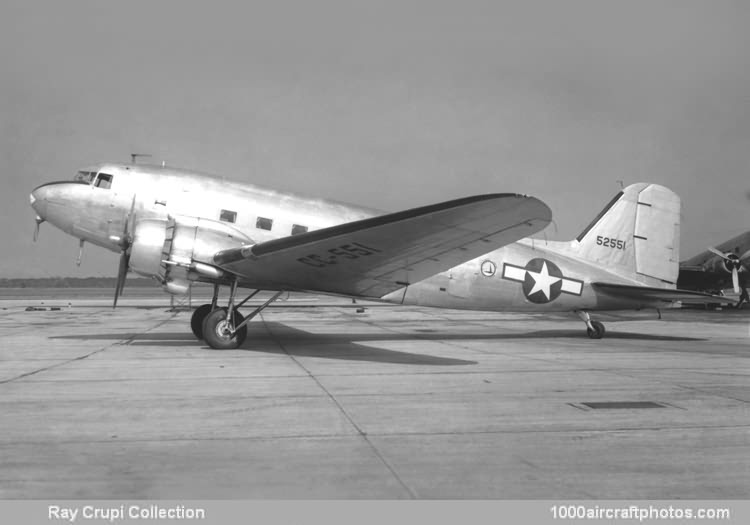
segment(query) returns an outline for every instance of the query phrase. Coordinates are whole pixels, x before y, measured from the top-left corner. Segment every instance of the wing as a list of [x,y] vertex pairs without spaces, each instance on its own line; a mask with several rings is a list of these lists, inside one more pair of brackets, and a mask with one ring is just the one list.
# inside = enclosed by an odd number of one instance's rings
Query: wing
[[750,231],[749,231],[716,245],[680,263],[680,268],[697,268],[702,266],[709,261],[717,258],[716,251],[723,253],[736,253],[743,261],[747,265],[746,259],[750,259]]
[[722,303],[733,304],[738,301],[726,297],[685,290],[628,285],[615,284],[599,282],[593,282],[592,287],[596,290],[614,297],[633,300],[656,301],[672,302],[679,301],[686,303]]
[[357,296],[380,297],[404,286],[419,281],[541,230],[551,222],[551,210],[537,198],[513,194],[488,194],[461,199],[366,219],[244,247],[218,252],[214,258],[214,264],[242,277],[243,285],[271,289],[295,289]]

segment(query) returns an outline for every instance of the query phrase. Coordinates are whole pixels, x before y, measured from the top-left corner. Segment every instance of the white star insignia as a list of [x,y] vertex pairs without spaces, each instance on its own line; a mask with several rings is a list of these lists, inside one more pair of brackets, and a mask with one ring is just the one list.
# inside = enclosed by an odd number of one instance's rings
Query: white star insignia
[[527,269],[527,273],[534,279],[535,283],[528,295],[532,295],[537,292],[541,291],[549,300],[551,296],[550,287],[562,279],[559,277],[554,277],[549,275],[546,262],[544,262],[540,271],[538,272],[533,272]]

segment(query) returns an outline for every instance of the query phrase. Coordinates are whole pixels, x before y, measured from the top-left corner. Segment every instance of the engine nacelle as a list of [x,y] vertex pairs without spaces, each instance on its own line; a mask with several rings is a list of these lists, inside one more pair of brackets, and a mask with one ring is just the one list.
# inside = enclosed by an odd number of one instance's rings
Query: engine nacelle
[[169,293],[178,294],[186,293],[192,281],[205,279],[211,281],[221,279],[224,274],[221,269],[201,261],[211,261],[214,254],[219,251],[254,244],[251,239],[238,230],[221,222],[193,217],[179,216],[166,219],[144,219],[136,222],[130,252],[129,266],[137,274],[157,278]]

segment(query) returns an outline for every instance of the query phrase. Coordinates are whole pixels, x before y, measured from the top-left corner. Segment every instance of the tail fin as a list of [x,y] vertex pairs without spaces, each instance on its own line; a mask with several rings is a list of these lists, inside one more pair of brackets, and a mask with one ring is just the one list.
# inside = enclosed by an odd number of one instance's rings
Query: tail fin
[[584,231],[571,244],[570,248],[577,256],[603,266],[609,271],[651,286],[662,286],[676,284],[679,268],[680,217],[681,203],[679,196],[667,188],[656,184],[638,183],[629,186],[616,195]]

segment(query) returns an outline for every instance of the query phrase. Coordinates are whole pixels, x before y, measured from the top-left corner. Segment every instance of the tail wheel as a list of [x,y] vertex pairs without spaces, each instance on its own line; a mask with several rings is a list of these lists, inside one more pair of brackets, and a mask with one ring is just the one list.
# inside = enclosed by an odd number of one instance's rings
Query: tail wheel
[[198,340],[203,340],[203,324],[207,316],[211,313],[212,309],[212,304],[204,304],[197,308],[194,312],[191,318],[191,328],[193,333]]
[[[218,308],[209,313],[206,317],[203,323],[203,336],[207,344],[215,349],[236,349],[243,343],[247,335],[247,326],[243,326],[232,335],[229,330],[227,320],[227,308]],[[236,309],[233,313],[233,325],[237,326],[245,319]]]
[[596,321],[591,321],[591,326],[594,328],[587,328],[587,333],[590,338],[595,339],[600,339],[604,336],[605,332],[605,328],[602,322]]

